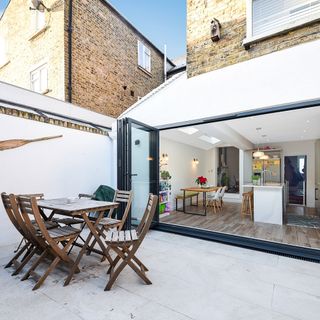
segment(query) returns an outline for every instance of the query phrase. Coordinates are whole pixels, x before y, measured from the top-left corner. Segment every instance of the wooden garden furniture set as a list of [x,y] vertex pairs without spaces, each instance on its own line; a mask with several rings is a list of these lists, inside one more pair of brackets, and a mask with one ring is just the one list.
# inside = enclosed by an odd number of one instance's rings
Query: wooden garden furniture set
[[[152,284],[146,275],[147,267],[136,257],[136,253],[150,227],[157,205],[158,197],[150,194],[142,220],[136,230],[123,230],[126,221],[129,213],[132,201],[132,192],[124,191],[116,191],[113,202],[98,201],[90,199],[61,199],[45,200],[42,195],[17,195],[2,193],[1,198],[9,219],[23,238],[21,246],[14,256],[4,268],[14,267],[13,275],[17,275],[25,269],[27,270],[21,279],[23,281],[31,277],[36,279],[36,283],[32,290],[38,289],[49,275],[59,264],[63,264],[67,267],[68,275],[63,285],[68,285],[75,273],[80,273],[79,264],[84,253],[99,252],[109,263],[108,269],[109,279],[104,290],[110,290],[115,281],[125,266],[129,266],[148,284]],[[83,230],[83,224],[89,231],[83,244],[75,244],[81,247],[75,258],[69,253]],[[121,219],[114,218],[113,213],[118,208],[121,203],[124,209]],[[40,276],[37,272],[40,264],[47,265],[47,269]],[[95,218],[89,218],[92,212],[96,213]],[[46,211],[51,209],[51,214],[47,216]],[[72,226],[80,224],[81,228],[76,228]],[[99,246],[99,251],[94,247],[95,243]],[[107,217],[103,217],[107,211]]]

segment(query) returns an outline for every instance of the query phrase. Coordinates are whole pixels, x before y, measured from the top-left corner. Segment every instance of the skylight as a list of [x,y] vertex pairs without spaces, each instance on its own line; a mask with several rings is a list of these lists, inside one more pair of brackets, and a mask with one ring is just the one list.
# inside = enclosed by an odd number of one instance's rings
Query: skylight
[[188,127],[184,128],[179,128],[178,130],[186,134],[191,135],[199,131],[199,130],[193,127]]
[[220,140],[216,138],[205,135],[203,135],[198,138],[200,139],[211,144],[213,144],[213,145],[218,143],[219,141],[220,143]]

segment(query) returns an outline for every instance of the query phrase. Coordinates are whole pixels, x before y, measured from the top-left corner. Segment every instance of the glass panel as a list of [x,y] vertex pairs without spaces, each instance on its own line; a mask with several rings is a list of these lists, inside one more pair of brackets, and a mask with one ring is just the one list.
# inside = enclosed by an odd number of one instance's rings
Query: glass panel
[[149,193],[150,193],[150,161],[154,161],[150,154],[150,141],[151,133],[138,125],[132,124],[131,135],[131,186],[134,194],[132,206],[132,224],[137,225],[140,221],[144,213]]
[[306,156],[285,156],[285,180],[288,184],[289,204],[305,205],[305,199],[306,165]]

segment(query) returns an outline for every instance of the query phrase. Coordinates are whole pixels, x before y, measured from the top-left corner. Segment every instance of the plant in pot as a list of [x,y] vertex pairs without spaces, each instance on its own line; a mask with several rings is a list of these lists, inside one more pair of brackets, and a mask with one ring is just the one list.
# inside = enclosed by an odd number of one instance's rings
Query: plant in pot
[[253,175],[252,177],[252,181],[253,185],[260,185],[260,177],[257,175]]
[[170,180],[171,178],[171,176],[169,172],[165,170],[161,170],[163,171],[160,171],[160,175],[162,180]]
[[197,177],[195,181],[200,187],[204,187],[205,186],[207,182],[207,178],[203,177],[204,176],[201,176]]

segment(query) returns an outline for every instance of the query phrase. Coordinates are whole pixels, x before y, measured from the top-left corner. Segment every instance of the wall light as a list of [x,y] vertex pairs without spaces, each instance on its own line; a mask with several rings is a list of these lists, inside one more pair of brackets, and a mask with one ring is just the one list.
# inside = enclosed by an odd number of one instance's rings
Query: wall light
[[199,160],[196,158],[194,158],[193,161],[194,164],[197,165],[199,164]]

